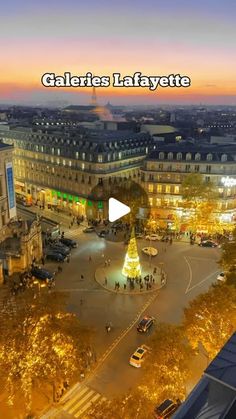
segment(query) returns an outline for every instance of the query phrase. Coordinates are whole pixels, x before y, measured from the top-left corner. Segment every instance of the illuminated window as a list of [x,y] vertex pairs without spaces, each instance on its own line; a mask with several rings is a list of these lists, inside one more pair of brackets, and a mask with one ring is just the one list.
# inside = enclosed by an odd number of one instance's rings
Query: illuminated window
[[195,156],[195,160],[198,161],[201,159],[201,154],[200,153],[196,153]]
[[186,156],[186,160],[191,160],[192,156],[191,153],[187,153]]
[[148,154],[148,148],[147,146],[145,150],[146,154]]
[[59,166],[60,163],[60,159],[58,157],[57,159],[57,163]]
[[119,157],[120,160],[122,157],[122,153],[120,151],[118,155]]
[[79,153],[78,150],[75,154],[76,159],[80,158],[79,157]]
[[55,152],[55,150],[53,146],[51,150],[52,152],[53,155]]
[[179,194],[179,186],[175,186],[174,188],[174,192],[175,194]]
[[166,185],[166,190],[165,191],[168,195],[170,192],[170,185]]
[[151,197],[150,196],[149,201],[150,206],[154,205],[153,204],[153,198]]
[[81,166],[82,170],[86,169],[85,168],[85,164],[83,162]]
[[162,185],[157,185],[157,193],[162,193]]
[[111,160],[111,156],[110,153],[108,153],[107,158],[108,162],[109,161]]
[[159,155],[159,159],[162,160],[164,159],[164,152],[160,152]]
[[153,184],[149,184],[148,187],[148,192],[152,193],[153,191]]
[[51,157],[51,163],[54,163],[54,157]]
[[82,153],[82,159],[85,160],[85,153]]
[[69,163],[68,163],[70,167],[72,166],[72,162],[70,160]]
[[57,151],[57,155],[60,156],[60,149],[58,147]]
[[99,163],[103,162],[103,157],[100,153],[98,156],[98,162],[101,162]]
[[41,152],[44,152],[44,146],[41,146]]
[[223,188],[219,188],[218,190],[221,195],[223,192]]
[[63,164],[65,167],[66,163],[65,159],[63,159],[63,160]]

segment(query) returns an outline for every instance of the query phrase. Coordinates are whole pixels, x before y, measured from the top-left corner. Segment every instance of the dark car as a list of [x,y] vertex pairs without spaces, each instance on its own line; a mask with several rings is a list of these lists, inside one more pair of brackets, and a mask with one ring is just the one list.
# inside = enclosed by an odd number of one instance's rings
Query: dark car
[[57,242],[52,244],[51,245],[51,249],[55,252],[61,253],[63,255],[68,256],[70,253],[70,248],[66,246],[59,242]]
[[99,237],[103,238],[110,232],[107,230],[103,230],[99,232],[98,235]]
[[142,333],[145,333],[150,329],[154,322],[154,318],[150,316],[145,316],[139,323],[137,327],[137,330]]
[[154,409],[154,417],[157,419],[167,419],[169,418],[174,414],[180,405],[182,403],[178,400],[175,402],[169,399],[166,399],[163,403]]
[[64,262],[64,261],[66,257],[66,256],[58,252],[48,252],[46,255],[46,259],[59,262]]
[[61,243],[66,246],[70,248],[74,248],[78,246],[77,245],[76,241],[68,238],[62,237],[60,240]]
[[46,281],[47,280],[53,280],[54,275],[50,272],[45,269],[38,267],[33,267],[31,270],[31,275],[37,279]]
[[214,242],[210,240],[206,240],[202,241],[200,244],[199,242],[199,246],[204,247],[209,247],[214,248],[218,246],[217,243]]

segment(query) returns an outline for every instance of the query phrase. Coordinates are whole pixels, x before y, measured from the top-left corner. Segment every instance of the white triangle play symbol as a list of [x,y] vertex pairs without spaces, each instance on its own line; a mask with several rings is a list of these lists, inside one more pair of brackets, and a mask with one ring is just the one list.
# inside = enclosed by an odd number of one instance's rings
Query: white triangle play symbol
[[111,222],[113,222],[122,217],[126,215],[131,211],[129,206],[126,205],[114,198],[109,198],[108,208],[109,220]]

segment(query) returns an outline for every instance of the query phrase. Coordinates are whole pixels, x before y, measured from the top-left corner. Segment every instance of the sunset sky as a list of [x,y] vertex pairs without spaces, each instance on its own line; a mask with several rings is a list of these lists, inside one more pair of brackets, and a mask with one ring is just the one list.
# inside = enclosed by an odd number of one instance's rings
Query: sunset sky
[[46,72],[53,72],[61,76],[66,70],[75,75],[83,75],[90,71],[95,75],[110,75],[114,72],[121,72],[123,76],[139,71],[146,75],[162,75],[177,74],[188,75],[192,81],[192,87],[185,89],[160,88],[153,93],[147,89],[97,88],[97,95],[100,103],[125,104],[194,103],[236,105],[236,0],[226,0],[222,2],[214,0],[168,0],[124,1],[92,0],[84,2],[77,0],[42,0],[38,2],[30,0],[13,0],[1,4],[0,42],[1,59],[0,64],[0,103],[44,103],[57,100],[63,100],[75,104],[89,103],[91,95],[91,88],[60,89],[43,87],[40,82],[42,74]]

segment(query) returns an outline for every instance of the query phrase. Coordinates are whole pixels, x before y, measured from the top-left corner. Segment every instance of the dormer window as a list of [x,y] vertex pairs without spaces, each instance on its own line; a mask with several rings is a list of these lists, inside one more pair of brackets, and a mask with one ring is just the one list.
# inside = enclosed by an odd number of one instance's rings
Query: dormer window
[[223,162],[227,161],[227,155],[225,154],[224,153],[221,157],[221,161]]
[[174,153],[170,152],[168,154],[168,160],[173,160],[173,154]]
[[182,160],[182,153],[177,153],[177,160]]
[[164,152],[160,152],[159,155],[159,159],[162,160],[164,159]]
[[186,156],[186,160],[191,160],[192,156],[191,153],[187,153]]
[[213,156],[212,155],[210,152],[209,154],[207,154],[206,160],[209,161],[211,161]]
[[196,153],[195,156],[195,160],[197,161],[201,160],[201,157],[200,153]]
[[99,154],[98,157],[98,162],[102,163],[103,162],[103,158],[102,154]]

